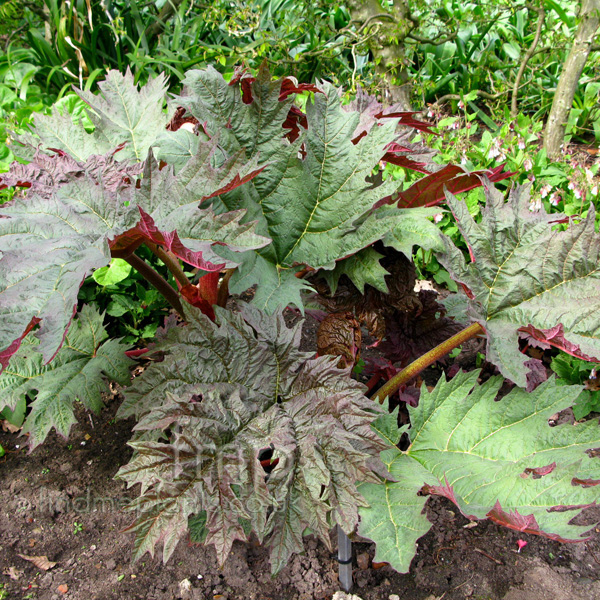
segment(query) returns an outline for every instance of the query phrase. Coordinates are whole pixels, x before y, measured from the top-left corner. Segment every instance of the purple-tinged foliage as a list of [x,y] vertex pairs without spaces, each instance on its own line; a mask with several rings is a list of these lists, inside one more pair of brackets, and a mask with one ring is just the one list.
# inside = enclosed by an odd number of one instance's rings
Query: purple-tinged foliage
[[[352,532],[358,521],[358,507],[366,504],[357,490],[357,482],[378,481],[372,470],[379,462],[378,451],[384,446],[370,426],[381,410],[363,395],[364,387],[348,377],[348,370],[337,369],[335,357],[309,358],[310,354],[299,352],[300,327],[287,328],[281,316],[269,317],[251,307],[243,305],[241,315],[218,309],[216,324],[190,307],[187,327],[171,328],[155,350],[167,352],[166,361],[150,366],[127,393],[121,413],[142,416],[136,428],[141,440],[131,442],[135,457],[117,474],[130,485],[141,483],[141,496],[128,507],[138,515],[130,529],[136,533],[134,557],[139,558],[162,540],[164,561],[168,560],[179,540],[187,533],[189,516],[206,513],[206,544],[214,544],[220,564],[224,562],[235,539],[247,540],[249,529],[271,550],[272,572],[277,573],[293,553],[303,552],[303,533],[307,527],[329,546],[329,532],[336,522],[347,532]],[[263,449],[271,448],[268,474],[261,463]],[[169,441],[159,441],[158,434],[164,431]]]

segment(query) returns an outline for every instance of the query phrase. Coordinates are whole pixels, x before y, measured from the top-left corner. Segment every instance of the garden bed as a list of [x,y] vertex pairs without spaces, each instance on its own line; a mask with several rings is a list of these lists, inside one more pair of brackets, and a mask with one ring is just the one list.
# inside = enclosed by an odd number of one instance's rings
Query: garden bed
[[[147,554],[137,563],[131,564],[132,536],[121,532],[133,518],[120,508],[137,495],[137,489],[126,490],[124,483],[113,480],[118,468],[129,461],[132,451],[127,446],[135,421],[115,421],[115,414],[121,400],[117,393],[106,399],[106,407],[97,418],[78,408],[78,422],[67,441],[52,433],[46,443],[27,455],[24,438],[10,432],[0,432],[0,444],[8,451],[0,464],[2,483],[0,490],[0,579],[8,598],[107,600],[171,600],[176,598],[234,600],[289,600],[330,599],[338,588],[336,559],[322,543],[311,539],[306,555],[295,556],[275,580],[271,578],[267,552],[257,546],[236,543],[223,569],[219,569],[212,547],[207,548],[181,543],[165,566],[158,555],[152,558]],[[486,522],[471,523],[445,498],[431,498],[428,504],[428,517],[435,525],[421,540],[409,574],[400,575],[387,566],[373,569],[374,544],[354,543],[354,592],[363,600],[387,600],[393,594],[408,600],[476,598],[493,600],[580,599],[600,598],[600,532],[596,528],[589,541],[579,544],[564,544],[520,533]],[[57,564],[45,572],[19,556],[44,556]],[[315,323],[309,318],[304,337],[305,348],[314,337]],[[600,509],[588,509],[586,517],[591,524],[600,519]],[[527,540],[527,545],[518,553],[518,539]]]

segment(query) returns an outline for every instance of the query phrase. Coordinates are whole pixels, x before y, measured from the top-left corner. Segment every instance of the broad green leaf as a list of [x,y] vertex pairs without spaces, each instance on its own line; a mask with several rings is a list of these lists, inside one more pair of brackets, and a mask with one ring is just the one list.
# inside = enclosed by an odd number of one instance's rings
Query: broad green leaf
[[103,325],[103,317],[96,309],[86,305],[71,324],[64,343],[50,364],[44,366],[42,355],[35,351],[40,342],[31,334],[25,338],[19,350],[11,359],[9,365],[0,376],[0,408],[7,407],[13,411],[23,400],[27,400],[30,410],[23,427],[23,433],[29,433],[29,445],[31,449],[43,442],[52,428],[65,438],[76,421],[74,413],[74,403],[77,399],[88,409],[97,413],[103,405],[102,394],[109,391],[108,380],[115,381],[123,385],[130,381],[129,367],[134,363],[124,353],[130,348],[116,340],[106,340],[108,336]]
[[[199,151],[175,177],[172,167],[161,169],[151,155],[143,165],[143,176],[138,185],[132,176],[123,181],[105,176],[106,170],[96,167],[100,157],[89,159],[95,170],[88,171],[88,163],[82,163],[80,171],[69,171],[55,188],[44,185],[1,209],[0,228],[0,317],[3,323],[0,333],[0,362],[3,366],[18,347],[21,340],[36,324],[42,322],[35,335],[41,342],[38,349],[48,362],[59,348],[74,312],[81,283],[93,271],[108,265],[112,257],[126,255],[145,241],[160,244],[191,265],[212,271],[220,269],[225,263],[211,248],[216,244],[227,246],[233,257],[240,252],[266,245],[268,240],[255,234],[253,223],[240,224],[243,210],[215,215],[211,208],[198,208],[199,201],[206,196],[240,185],[260,170],[253,161],[246,161],[241,154],[231,157],[218,168],[211,166],[211,158],[215,151],[216,140],[201,144]],[[103,156],[109,170],[115,164]]]
[[56,111],[51,115],[35,115],[34,119],[37,142],[29,135],[22,135],[20,139],[36,148],[40,141],[45,149],[58,149],[66,152],[76,160],[84,162],[93,155],[103,155],[124,144],[117,156],[118,160],[132,159],[139,162],[146,158],[150,149],[154,145],[159,136],[165,139],[168,135],[165,129],[169,117],[163,110],[167,90],[164,75],[160,75],[138,90],[134,83],[134,77],[128,69],[125,75],[113,70],[107,73],[105,81],[99,83],[100,95],[95,95],[88,91],[76,90],[79,97],[85,101],[90,108],[88,115],[95,129],[91,134],[86,131],[82,117],[73,116]]
[[[347,532],[352,532],[358,521],[357,507],[366,504],[357,490],[357,483],[377,480],[371,469],[376,466],[378,453],[384,446],[370,426],[382,409],[363,395],[363,386],[335,367],[335,357],[308,358],[312,353],[299,352],[300,325],[288,329],[282,316],[269,316],[246,304],[240,314],[218,309],[216,324],[194,309],[189,310],[187,326],[167,329],[155,349],[167,353],[165,361],[151,365],[127,392],[119,416],[138,415],[138,439],[130,443],[136,454],[117,474],[130,485],[141,483],[142,495],[128,507],[137,514],[131,529],[136,533],[134,557],[139,558],[147,551],[153,554],[156,542],[164,541],[163,557],[165,562],[187,530],[190,516],[202,515],[201,531],[205,544],[214,544],[220,564],[224,562],[235,539],[247,540],[250,529],[271,551],[272,572],[279,572],[293,553],[303,551],[303,532],[308,528],[328,545],[330,530],[336,522]],[[260,461],[264,450],[270,450],[271,467],[266,472]],[[171,432],[169,444],[158,440],[166,428]]]
[[[289,118],[292,102],[287,93],[291,79],[272,81],[267,71],[262,69],[255,80],[227,84],[214,69],[188,72],[185,81],[185,95],[175,99],[176,104],[185,107],[213,135],[219,133],[221,145],[230,153],[243,149],[251,156],[259,155],[261,162],[268,164],[249,184],[212,200],[217,210],[247,209],[247,219],[258,219],[257,232],[273,240],[271,244],[258,252],[261,259],[252,262],[250,271],[242,266],[238,281],[257,286],[254,303],[270,312],[298,301],[300,285],[283,285],[282,281],[293,282],[292,275],[301,267],[333,269],[337,261],[356,253],[389,234],[388,243],[408,254],[414,244],[423,242],[429,247],[441,248],[439,231],[419,213],[412,213],[408,223],[407,213],[394,206],[384,206],[374,210],[376,203],[394,192],[399,185],[391,180],[374,182],[372,175],[390,144],[396,140],[397,119],[385,119],[366,130],[361,123],[361,113],[341,105],[338,90],[328,83],[321,84],[306,107],[306,128],[301,123],[291,141],[285,135],[291,127]],[[385,284],[381,276],[376,283],[381,290]]]
[[336,293],[340,277],[346,275],[363,295],[365,285],[368,284],[376,288],[385,293],[389,291],[384,277],[389,274],[387,270],[382,267],[379,262],[383,255],[369,247],[344,260],[338,262],[332,271],[323,271],[323,276],[329,285],[331,296]]
[[103,267],[95,271],[92,275],[93,279],[101,286],[114,285],[124,280],[130,275],[132,268],[125,260],[116,258],[117,259],[112,259],[110,265],[107,267]]
[[592,204],[586,218],[578,222],[571,221],[566,231],[559,230],[553,223],[557,216],[530,210],[530,194],[528,186],[513,188],[506,204],[502,194],[491,186],[486,186],[487,203],[483,209],[481,223],[475,222],[464,203],[448,193],[447,198],[474,260],[467,264],[461,251],[446,237],[446,251],[439,255],[439,260],[449,271],[453,279],[467,288],[473,297],[469,302],[469,316],[485,328],[488,336],[487,359],[496,364],[504,375],[522,387],[526,385],[527,370],[524,364],[528,358],[520,352],[518,342],[519,334],[525,334],[544,344],[553,345],[583,359],[599,362],[600,352],[600,235],[594,230],[595,212]]
[[525,533],[535,533],[552,539],[578,541],[590,528],[569,523],[581,509],[597,503],[600,480],[600,462],[589,451],[600,446],[600,429],[597,420],[575,425],[566,424],[550,427],[548,421],[551,416],[571,406],[581,392],[581,386],[560,386],[552,379],[541,384],[531,393],[516,387],[500,401],[495,401],[503,379],[496,376],[482,385],[476,384],[480,372],[460,373],[447,383],[443,376],[431,393],[423,385],[418,407],[408,407],[411,421],[409,449],[401,452],[394,444],[400,435],[391,433],[389,416],[385,425],[379,424],[383,417],[374,423],[376,430],[383,431],[390,446],[381,456],[395,482],[387,481],[379,485],[365,484],[359,488],[370,506],[360,508],[361,521],[359,533],[377,543],[376,561],[387,561],[398,571],[407,572],[415,552],[415,541],[430,528],[422,512],[426,498],[418,493],[442,495],[451,499],[469,519],[490,519],[498,523]]

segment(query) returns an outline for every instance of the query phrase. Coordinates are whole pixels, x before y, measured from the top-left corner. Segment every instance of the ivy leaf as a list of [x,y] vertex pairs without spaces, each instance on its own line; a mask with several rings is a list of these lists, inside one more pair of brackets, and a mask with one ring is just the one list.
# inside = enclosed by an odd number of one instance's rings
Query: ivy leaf
[[134,363],[124,354],[130,347],[115,339],[106,341],[108,335],[103,325],[103,316],[93,307],[85,305],[71,324],[64,343],[50,365],[44,365],[41,353],[34,351],[40,343],[31,333],[25,338],[18,352],[12,357],[9,365],[0,376],[0,410],[4,407],[14,410],[19,401],[27,399],[31,410],[25,421],[23,431],[29,434],[29,445],[32,450],[43,442],[52,428],[66,438],[75,419],[73,405],[77,399],[88,409],[98,413],[103,405],[102,394],[108,391],[108,379],[124,385],[130,381],[129,367]]
[[[206,544],[214,544],[222,565],[235,539],[247,540],[246,525],[270,548],[273,573],[283,567],[292,553],[303,550],[302,534],[307,527],[329,545],[329,530],[337,522],[349,533],[358,521],[357,507],[366,504],[356,489],[357,482],[376,481],[370,467],[383,445],[369,425],[382,410],[363,395],[363,387],[334,366],[337,359],[322,357],[311,360],[299,348],[299,325],[288,330],[282,316],[270,317],[247,305],[239,315],[216,308],[216,324],[191,307],[187,326],[169,329],[155,349],[168,353],[164,362],[150,366],[127,393],[119,415],[136,414],[142,418],[136,428],[141,437],[131,443],[136,452],[133,459],[117,475],[131,484],[142,483],[142,495],[129,507],[138,514],[130,529],[136,533],[134,558],[153,552],[155,543],[164,541],[163,557],[165,562],[187,529],[189,516],[206,514]],[[169,430],[169,443],[150,440],[148,436]],[[261,466],[262,454],[267,448],[271,455],[269,473]]]
[[146,240],[162,245],[190,264],[209,271],[219,270],[225,262],[211,248],[216,244],[226,244],[234,256],[240,252],[266,245],[268,240],[255,234],[253,223],[239,224],[244,211],[224,213],[217,216],[210,207],[201,209],[197,205],[203,197],[239,186],[261,170],[254,161],[244,161],[241,154],[233,156],[217,168],[210,164],[217,147],[216,139],[201,145],[201,151],[175,176],[170,166],[161,170],[151,155],[146,162],[139,186],[129,179],[115,188],[112,178],[107,182],[93,170],[71,178],[55,189],[51,196],[34,192],[2,209],[0,224],[0,314],[3,324],[0,334],[0,363],[5,366],[10,356],[17,350],[21,340],[36,324],[42,323],[35,334],[40,341],[38,349],[48,363],[60,347],[76,307],[78,290],[84,279],[94,270],[108,265],[112,257],[125,257]]
[[[495,398],[503,382],[502,377],[494,377],[481,386],[476,383],[479,371],[468,373],[461,372],[448,382],[443,377],[431,393],[423,385],[418,407],[408,406],[411,422],[409,449],[403,452],[393,445],[380,456],[395,481],[378,485],[366,484],[359,487],[370,506],[360,508],[361,522],[358,534],[373,540],[377,545],[375,560],[388,562],[398,571],[407,572],[415,552],[415,541],[431,527],[421,513],[427,499],[418,492],[446,496],[470,519],[490,519],[509,528],[562,541],[582,541],[581,536],[590,528],[569,523],[582,509],[597,502],[599,492],[593,487],[600,482],[600,463],[587,452],[600,446],[600,428],[595,420],[573,426],[568,423],[551,428],[547,421],[552,415],[571,406],[581,392],[581,386],[560,386],[551,378],[531,392],[516,388],[498,402]],[[373,424],[390,438],[389,419],[386,428]]]
[[595,211],[592,205],[585,219],[578,223],[572,221],[566,231],[559,231],[552,225],[557,216],[529,210],[529,186],[512,189],[507,204],[500,192],[488,185],[486,189],[487,204],[482,210],[482,222],[477,224],[464,204],[448,193],[447,198],[463,235],[469,246],[473,262],[466,264],[462,252],[446,239],[446,250],[439,258],[454,279],[469,291],[469,315],[486,329],[488,338],[487,359],[497,365],[505,376],[524,388],[526,384],[526,357],[519,351],[518,342],[519,332],[525,332],[538,340],[562,349],[579,358],[600,362],[600,341],[600,237],[594,230]]

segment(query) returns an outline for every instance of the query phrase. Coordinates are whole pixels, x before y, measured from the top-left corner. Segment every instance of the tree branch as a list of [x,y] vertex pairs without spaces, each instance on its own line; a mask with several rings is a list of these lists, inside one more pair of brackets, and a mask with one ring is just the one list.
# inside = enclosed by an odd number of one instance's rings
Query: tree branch
[[539,42],[543,25],[545,21],[545,9],[542,7],[535,9],[538,14],[538,20],[534,39],[531,45],[525,54],[522,61],[513,86],[511,102],[511,116],[513,119],[517,117],[518,110],[518,106],[517,102],[518,98],[518,90],[526,68],[529,61],[533,55]]

